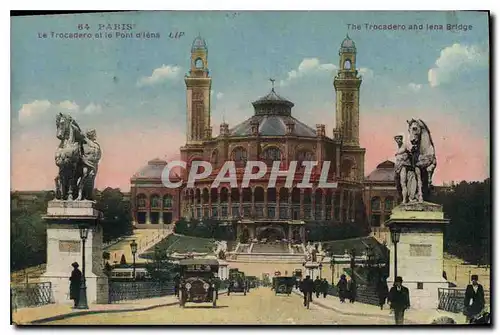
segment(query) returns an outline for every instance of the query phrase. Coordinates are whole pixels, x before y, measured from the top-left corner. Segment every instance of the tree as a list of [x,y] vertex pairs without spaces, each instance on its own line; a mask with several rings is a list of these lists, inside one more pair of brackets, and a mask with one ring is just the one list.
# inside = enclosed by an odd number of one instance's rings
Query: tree
[[157,246],[155,246],[155,250],[151,261],[146,264],[146,269],[149,275],[153,280],[161,282],[166,282],[170,281],[174,278],[175,274],[175,266],[165,249],[161,249]]
[[107,188],[100,192],[96,192],[96,208],[103,212],[104,217],[101,223],[103,227],[103,241],[106,242],[124,235],[128,235],[132,234],[133,227],[132,226],[130,214],[126,201],[124,201],[124,196],[120,189]]
[[490,264],[491,232],[491,184],[489,178],[481,182],[467,182],[463,181],[458,184],[454,184],[451,191],[438,191],[434,195],[431,201],[442,205],[446,216],[450,219],[450,224],[446,227],[444,235],[444,247],[445,251],[477,264]]
[[126,265],[127,264],[126,259],[124,254],[123,253],[120,260],[120,264],[122,265]]

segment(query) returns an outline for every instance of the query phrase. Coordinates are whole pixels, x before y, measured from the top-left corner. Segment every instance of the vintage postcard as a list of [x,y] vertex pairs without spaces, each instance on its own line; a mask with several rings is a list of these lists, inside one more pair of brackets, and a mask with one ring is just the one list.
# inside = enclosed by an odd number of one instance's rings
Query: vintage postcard
[[131,11],[41,15],[14,13],[11,18],[11,319],[15,325],[346,325],[490,324],[491,216],[490,153],[490,13],[486,11],[307,11]]

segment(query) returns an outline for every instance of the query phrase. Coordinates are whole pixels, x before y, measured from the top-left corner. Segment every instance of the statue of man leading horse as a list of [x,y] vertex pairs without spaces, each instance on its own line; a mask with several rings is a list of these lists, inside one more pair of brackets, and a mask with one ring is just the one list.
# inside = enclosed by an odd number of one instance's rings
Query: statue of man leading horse
[[55,162],[59,169],[59,173],[55,179],[56,187],[56,199],[63,200],[91,200],[92,198],[95,180],[101,155],[101,149],[99,145],[96,141],[96,134],[95,130],[90,130],[84,133],[74,119],[70,115],[59,113],[56,117],[56,123],[57,131],[56,135],[60,142],[55,154]]
[[434,171],[437,165],[435,150],[430,131],[426,124],[421,119],[413,119],[408,122],[408,142],[404,144],[403,135],[398,135],[394,137],[398,147],[396,154],[395,174],[396,184],[399,192],[402,196],[402,203],[428,201],[432,187],[432,179]]

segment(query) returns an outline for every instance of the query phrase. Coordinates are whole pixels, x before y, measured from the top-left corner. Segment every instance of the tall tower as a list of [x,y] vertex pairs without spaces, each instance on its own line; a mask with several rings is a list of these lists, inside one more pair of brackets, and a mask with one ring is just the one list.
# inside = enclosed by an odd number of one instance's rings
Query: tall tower
[[185,76],[185,81],[187,93],[187,145],[194,144],[202,144],[203,141],[211,138],[210,107],[210,103],[211,77],[209,77],[208,62],[208,49],[205,41],[200,35],[193,40],[191,52],[191,62],[189,74]]
[[362,79],[358,77],[358,72],[356,68],[356,50],[355,43],[347,36],[343,41],[339,53],[339,70],[334,80],[334,85],[336,92],[336,124],[337,130],[340,130],[343,137],[344,144],[350,146],[359,146],[359,91]]

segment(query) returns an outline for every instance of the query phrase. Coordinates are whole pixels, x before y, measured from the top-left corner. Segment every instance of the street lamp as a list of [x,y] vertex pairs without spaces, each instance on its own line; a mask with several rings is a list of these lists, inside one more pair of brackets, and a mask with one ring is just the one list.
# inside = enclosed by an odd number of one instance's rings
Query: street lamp
[[331,280],[333,286],[334,280],[335,264],[335,260],[333,252],[332,252],[330,256],[331,257],[330,261],[331,273]]
[[399,243],[400,239],[400,235],[401,233],[399,229],[393,226],[390,227],[391,237],[392,242],[394,245],[394,280],[396,280],[397,274],[397,244]]
[[323,266],[320,262],[319,267],[319,276],[321,280],[322,278],[322,268]]
[[351,272],[351,277],[354,278],[354,270],[355,264],[356,250],[353,248],[352,247],[350,254],[350,258],[351,258],[350,262]]
[[86,226],[80,226],[79,230],[80,234],[80,237],[82,241],[82,278],[80,287],[80,291],[79,298],[76,308],[79,309],[88,309],[87,298],[86,286],[85,269],[86,265],[85,260],[85,244],[87,237],[88,239],[89,228]]
[[133,280],[136,280],[136,262],[135,258],[137,251],[137,244],[134,239],[130,244],[131,250],[133,257]]

